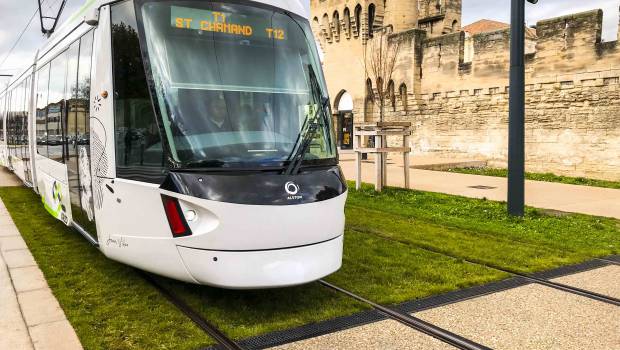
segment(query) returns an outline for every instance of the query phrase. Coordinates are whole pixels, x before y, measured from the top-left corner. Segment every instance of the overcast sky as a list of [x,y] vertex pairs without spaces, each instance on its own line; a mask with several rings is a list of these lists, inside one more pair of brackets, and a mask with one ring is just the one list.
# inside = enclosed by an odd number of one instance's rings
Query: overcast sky
[[[20,69],[32,61],[35,51],[45,40],[41,33],[38,15],[34,17],[31,24],[11,54],[6,58],[7,54],[16,41],[19,35],[35,12],[37,8],[37,0],[0,0],[0,74],[13,74],[18,73]],[[540,0],[538,5],[528,5],[526,11],[526,19],[529,26],[541,19],[550,18],[572,13],[599,8],[605,11],[603,38],[608,41],[615,40],[617,31],[620,0]],[[510,10],[510,0],[463,0],[463,23],[467,24],[483,18],[509,22]],[[67,4],[60,21],[69,17],[86,0],[67,0]],[[45,15],[52,16],[58,8],[60,0],[44,0],[43,7]],[[5,83],[6,79],[0,77],[0,83]]]

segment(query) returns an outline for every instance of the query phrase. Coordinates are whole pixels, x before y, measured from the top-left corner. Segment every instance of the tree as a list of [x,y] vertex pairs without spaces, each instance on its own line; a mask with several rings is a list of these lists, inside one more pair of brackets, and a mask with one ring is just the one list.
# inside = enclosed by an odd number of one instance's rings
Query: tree
[[388,85],[392,79],[400,49],[400,41],[396,38],[390,38],[390,33],[388,33],[389,26],[386,26],[376,32],[381,35],[376,35],[371,39],[369,39],[366,47],[364,67],[368,76],[376,87],[376,92],[372,101],[376,104],[379,110],[379,120],[383,122],[386,102],[386,99],[391,98]]

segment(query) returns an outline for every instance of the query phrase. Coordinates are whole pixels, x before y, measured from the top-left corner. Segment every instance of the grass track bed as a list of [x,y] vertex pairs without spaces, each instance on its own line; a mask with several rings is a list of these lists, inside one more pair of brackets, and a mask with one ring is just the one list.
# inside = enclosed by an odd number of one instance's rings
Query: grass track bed
[[38,196],[29,188],[0,188],[0,195],[39,266],[46,278],[49,285],[79,337],[82,344],[86,349],[195,349],[213,344],[213,340],[207,336],[184,315],[170,304],[153,288],[142,279],[133,268],[109,260],[87,242],[75,231],[50,216],[44,209]]
[[[511,241],[522,247],[528,244],[539,248],[542,252],[554,250],[570,259],[566,262],[580,262],[590,258],[618,254],[620,250],[620,220],[577,214],[549,215],[543,210],[527,207],[524,219],[506,215],[506,203],[434,193],[392,188],[388,188],[381,193],[375,193],[370,185],[364,185],[361,191],[350,190],[348,201],[348,214],[359,208],[393,215],[392,219],[409,222],[411,232],[416,227],[419,235],[431,234],[429,230],[439,228],[446,231],[463,231],[458,234],[480,238],[489,237],[489,241]],[[348,224],[357,227],[362,226],[357,222],[364,217],[359,214],[356,218],[348,217]],[[382,232],[390,232],[392,227],[388,224],[380,228]],[[488,250],[483,250],[480,254],[493,254]],[[366,229],[376,229],[375,224]],[[548,267],[556,267],[553,263]]]
[[342,287],[373,301],[383,304],[393,304],[503,279],[510,276],[507,274],[413,247],[409,245],[383,239],[375,236],[348,230],[345,234],[345,255],[342,269],[336,273],[326,278],[327,281]]
[[464,259],[523,273],[528,273],[583,261],[584,256],[578,253],[568,252],[542,245],[537,246],[529,243],[524,243],[490,235],[455,229],[438,225],[430,224],[420,220],[408,220],[399,215],[351,206],[347,210],[347,217],[350,221],[349,227],[358,231],[372,234],[382,237],[413,245],[436,252],[458,257]]
[[290,288],[250,291],[251,290],[232,291],[178,282],[168,279],[159,279],[163,284],[186,302],[195,310],[206,318],[231,338],[238,340],[270,332],[292,328],[306,324],[352,314],[370,308],[364,305],[330,290],[316,283]]
[[[376,302],[388,305],[508,278],[508,274],[479,265],[468,263],[464,259],[492,264],[522,272],[532,272],[579,262],[595,257],[618,254],[620,243],[620,221],[581,215],[550,216],[539,210],[528,208],[524,219],[507,217],[503,203],[438,194],[389,188],[378,195],[365,185],[361,191],[350,190],[346,211],[347,217],[343,268],[326,280]],[[49,216],[42,207],[38,196],[27,188],[0,188],[0,195],[86,349],[195,349],[215,343],[169,303],[133,269],[107,259],[76,232]],[[229,291],[159,278],[160,282],[232,338],[237,340],[358,312],[368,307],[315,283],[293,288],[257,291]]]

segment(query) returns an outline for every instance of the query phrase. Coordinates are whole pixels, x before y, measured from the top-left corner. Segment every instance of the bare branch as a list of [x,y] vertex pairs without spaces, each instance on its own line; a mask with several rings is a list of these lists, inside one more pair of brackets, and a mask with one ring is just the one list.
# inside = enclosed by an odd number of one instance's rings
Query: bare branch
[[385,34],[385,30],[381,30],[380,35],[375,35],[374,38],[368,40],[365,67],[367,76],[371,79],[377,90],[376,95],[373,101],[379,108],[380,120],[383,121],[385,104],[386,97],[390,97],[390,93],[387,88],[393,76],[400,51],[400,40],[389,40],[389,36]]

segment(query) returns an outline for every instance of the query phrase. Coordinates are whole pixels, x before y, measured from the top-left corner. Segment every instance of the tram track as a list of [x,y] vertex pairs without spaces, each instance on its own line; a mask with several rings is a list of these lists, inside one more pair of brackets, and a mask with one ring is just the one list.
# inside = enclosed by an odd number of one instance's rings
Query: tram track
[[324,280],[317,281],[322,285],[372,307],[389,318],[399,322],[420,332],[435,338],[459,349],[466,350],[492,350],[490,348],[463,337],[437,326],[411,315],[399,312],[371,301],[352,292],[341,287],[335,285]]
[[[456,348],[466,350],[492,350],[490,348],[416,317],[408,313],[378,304],[344,288],[320,279],[318,283],[327,288],[342,294],[357,301],[368,305],[381,314],[424,334],[428,335]],[[351,230],[357,233],[375,236],[385,240],[396,242],[437,254],[449,257],[491,269],[504,272],[531,282],[566,292],[615,305],[620,307],[620,299],[615,298],[590,291],[550,281],[546,279],[521,273],[490,264],[464,258],[416,244],[406,240],[402,240],[375,233],[358,230]],[[162,285],[149,273],[140,271],[141,276],[180,311],[193,321],[198,327],[211,337],[218,343],[208,349],[244,350],[244,348],[226,335],[214,325],[194,310],[181,299]],[[600,258],[593,259],[610,264],[619,265],[618,261]]]
[[612,260],[605,258],[594,258],[597,260],[608,263],[609,264],[616,265],[620,265],[620,261]]
[[[469,263],[510,274],[541,285],[565,292],[603,302],[617,306],[620,306],[620,299],[583,289],[552,281],[546,279],[504,268],[493,264],[485,263],[450,254],[447,253],[438,249],[430,249],[429,247],[416,244],[406,240],[401,240],[375,233],[356,230],[351,230],[354,232],[375,236],[385,240],[396,242],[407,245],[433,253],[464,261]],[[612,264],[618,264],[618,262],[605,259],[598,258],[595,260],[600,260]]]
[[162,285],[150,274],[139,270],[140,275],[162,295],[180,311],[193,321],[198,327],[211,337],[217,341],[217,348],[229,350],[245,350],[239,344],[226,335],[214,325],[200,315],[181,299]]

